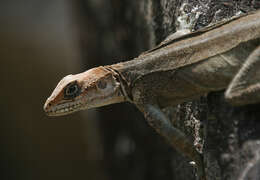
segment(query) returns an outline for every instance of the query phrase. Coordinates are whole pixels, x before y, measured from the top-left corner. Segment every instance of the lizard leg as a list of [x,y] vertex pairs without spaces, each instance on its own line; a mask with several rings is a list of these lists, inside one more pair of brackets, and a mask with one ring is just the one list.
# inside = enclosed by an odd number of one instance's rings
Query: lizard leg
[[241,68],[235,76],[231,82],[228,88],[225,93],[225,97],[227,101],[234,105],[242,105],[251,104],[255,103],[260,102],[260,46],[258,46],[251,54],[244,63]]
[[138,106],[139,110],[144,113],[144,115],[150,126],[151,126],[162,136],[178,151],[187,156],[194,161],[195,161],[198,168],[198,175],[200,180],[204,180],[204,169],[202,157],[197,151],[190,140],[183,132],[173,126],[170,122],[170,121],[157,105],[154,105],[148,104],[146,105]]

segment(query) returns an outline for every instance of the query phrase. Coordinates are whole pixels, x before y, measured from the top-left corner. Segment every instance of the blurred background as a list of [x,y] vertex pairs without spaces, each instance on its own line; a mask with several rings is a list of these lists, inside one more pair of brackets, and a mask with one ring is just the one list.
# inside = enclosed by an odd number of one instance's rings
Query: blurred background
[[42,180],[97,179],[101,180],[106,179],[172,179],[173,175],[169,173],[174,163],[168,158],[174,154],[170,147],[148,127],[141,114],[130,104],[121,104],[77,113],[63,117],[47,117],[43,111],[43,104],[61,78],[68,74],[75,74],[96,66],[114,63],[132,58],[148,48],[149,40],[149,35],[146,30],[147,26],[139,13],[143,11],[135,7],[143,8],[138,3],[124,0],[77,0],[73,1],[65,0],[49,0],[41,1],[37,0],[17,1],[0,1],[0,62],[1,86],[0,90],[1,98],[0,108],[1,118],[1,140],[0,157],[1,167],[0,180]]

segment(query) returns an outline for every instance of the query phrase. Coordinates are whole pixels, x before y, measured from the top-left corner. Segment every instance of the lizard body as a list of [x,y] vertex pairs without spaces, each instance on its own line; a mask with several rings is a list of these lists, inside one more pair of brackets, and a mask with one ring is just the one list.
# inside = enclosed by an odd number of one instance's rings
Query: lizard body
[[55,116],[68,114],[79,110],[102,106],[114,103],[128,101],[136,105],[139,110],[143,113],[148,122],[158,133],[166,138],[171,145],[184,154],[192,159],[198,164],[200,177],[204,180],[202,158],[182,132],[172,126],[170,122],[160,109],[162,108],[191,100],[209,92],[223,89],[227,89],[225,93],[226,99],[235,105],[239,105],[260,102],[260,73],[258,72],[260,68],[260,10],[246,16],[236,18],[232,20],[204,30],[178,37],[166,42],[130,61],[120,63],[112,65],[98,67],[79,74],[66,76],[62,79],[44,105],[44,109],[48,115]]

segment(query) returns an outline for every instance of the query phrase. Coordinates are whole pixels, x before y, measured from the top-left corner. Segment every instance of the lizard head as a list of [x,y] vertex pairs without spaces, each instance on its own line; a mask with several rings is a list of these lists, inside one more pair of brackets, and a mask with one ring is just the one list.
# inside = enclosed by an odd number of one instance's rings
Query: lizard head
[[110,104],[122,102],[124,101],[124,97],[121,91],[121,88],[115,72],[109,70],[103,67],[97,67],[82,73],[74,75],[69,75],[63,78],[58,84],[51,95],[47,100],[44,106],[44,111],[50,116],[59,116],[69,114],[80,110],[103,106]]

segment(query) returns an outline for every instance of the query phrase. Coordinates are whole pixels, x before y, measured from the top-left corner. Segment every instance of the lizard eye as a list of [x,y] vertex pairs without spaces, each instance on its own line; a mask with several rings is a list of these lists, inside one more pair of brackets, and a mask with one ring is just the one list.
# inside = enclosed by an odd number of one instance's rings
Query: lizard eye
[[76,82],[75,82],[71,84],[69,84],[67,85],[64,92],[64,98],[69,99],[74,98],[80,94],[80,88]]

